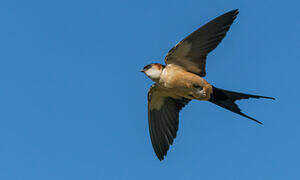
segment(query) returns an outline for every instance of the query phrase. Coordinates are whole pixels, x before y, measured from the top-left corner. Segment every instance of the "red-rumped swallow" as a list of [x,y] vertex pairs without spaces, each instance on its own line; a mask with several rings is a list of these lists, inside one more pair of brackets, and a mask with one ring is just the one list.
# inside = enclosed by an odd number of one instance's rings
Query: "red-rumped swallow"
[[149,128],[152,145],[159,160],[163,160],[166,155],[169,148],[177,134],[179,119],[179,111],[192,100],[208,101],[235,113],[250,119],[260,124],[261,122],[244,114],[235,102],[236,100],[252,98],[260,98],[275,99],[270,97],[246,94],[242,93],[225,90],[214,87],[203,78],[206,74],[205,67],[207,54],[215,49],[225,36],[231,25],[238,14],[238,10],[232,10],[212,20],[192,33],[172,48],[167,54],[165,58],[166,65],[155,63],[145,66],[141,71],[156,83],[150,87],[148,94],[148,114]]

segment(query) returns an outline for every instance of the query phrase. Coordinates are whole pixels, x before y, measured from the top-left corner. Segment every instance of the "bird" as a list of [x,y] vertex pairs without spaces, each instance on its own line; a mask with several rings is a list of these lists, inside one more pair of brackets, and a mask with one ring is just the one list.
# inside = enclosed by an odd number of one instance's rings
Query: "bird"
[[236,103],[237,100],[252,98],[257,98],[276,99],[271,97],[247,94],[217,88],[205,80],[206,72],[206,61],[208,53],[215,49],[225,36],[233,22],[237,17],[239,10],[235,9],[217,17],[193,32],[169,50],[164,60],[166,65],[155,63],[150,64],[145,66],[141,71],[155,83],[150,88],[148,94],[148,120],[150,136],[153,148],[157,158],[161,161],[164,159],[177,134],[179,121],[179,112],[184,107],[192,100],[207,101],[261,124],[261,122],[243,113]]

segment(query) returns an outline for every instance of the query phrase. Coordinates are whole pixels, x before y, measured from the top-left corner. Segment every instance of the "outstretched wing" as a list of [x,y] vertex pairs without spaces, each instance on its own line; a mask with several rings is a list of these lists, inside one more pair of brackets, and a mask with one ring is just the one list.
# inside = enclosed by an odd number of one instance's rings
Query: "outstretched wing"
[[192,33],[190,35],[180,42],[169,51],[165,58],[165,64],[175,64],[181,66],[187,70],[203,77],[206,75],[205,67],[207,54],[217,47],[218,44],[222,41],[238,13],[237,9],[228,12],[214,19],[198,29]]
[[172,95],[167,90],[162,88],[159,85],[155,84],[150,87],[148,94],[148,116],[149,128],[152,145],[157,156],[159,160],[163,160],[165,155],[166,155],[170,145],[172,145],[173,141],[175,138],[177,133],[179,120],[179,112],[190,100],[188,99]]

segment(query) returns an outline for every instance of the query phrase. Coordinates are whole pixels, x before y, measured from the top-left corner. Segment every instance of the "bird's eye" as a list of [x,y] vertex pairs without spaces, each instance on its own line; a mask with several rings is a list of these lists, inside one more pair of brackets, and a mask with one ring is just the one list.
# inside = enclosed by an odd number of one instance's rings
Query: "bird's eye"
[[148,65],[144,67],[143,70],[145,71],[151,68],[152,66],[153,65]]

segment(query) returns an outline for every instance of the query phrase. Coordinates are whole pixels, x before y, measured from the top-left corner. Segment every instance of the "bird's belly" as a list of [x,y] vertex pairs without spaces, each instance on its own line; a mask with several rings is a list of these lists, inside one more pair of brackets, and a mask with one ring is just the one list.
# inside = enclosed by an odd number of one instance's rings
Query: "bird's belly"
[[183,88],[177,87],[179,88],[168,88],[168,89],[171,93],[169,94],[174,94],[175,96],[184,97],[188,99],[207,100],[210,98],[210,92],[209,88]]
[[211,90],[212,89],[210,84],[205,81],[205,80],[198,76],[191,76],[184,74],[185,75],[177,76],[169,76],[162,81],[160,81],[160,84],[164,87],[170,90],[170,91],[178,96],[183,97],[190,99],[204,100],[208,100],[210,98]]

